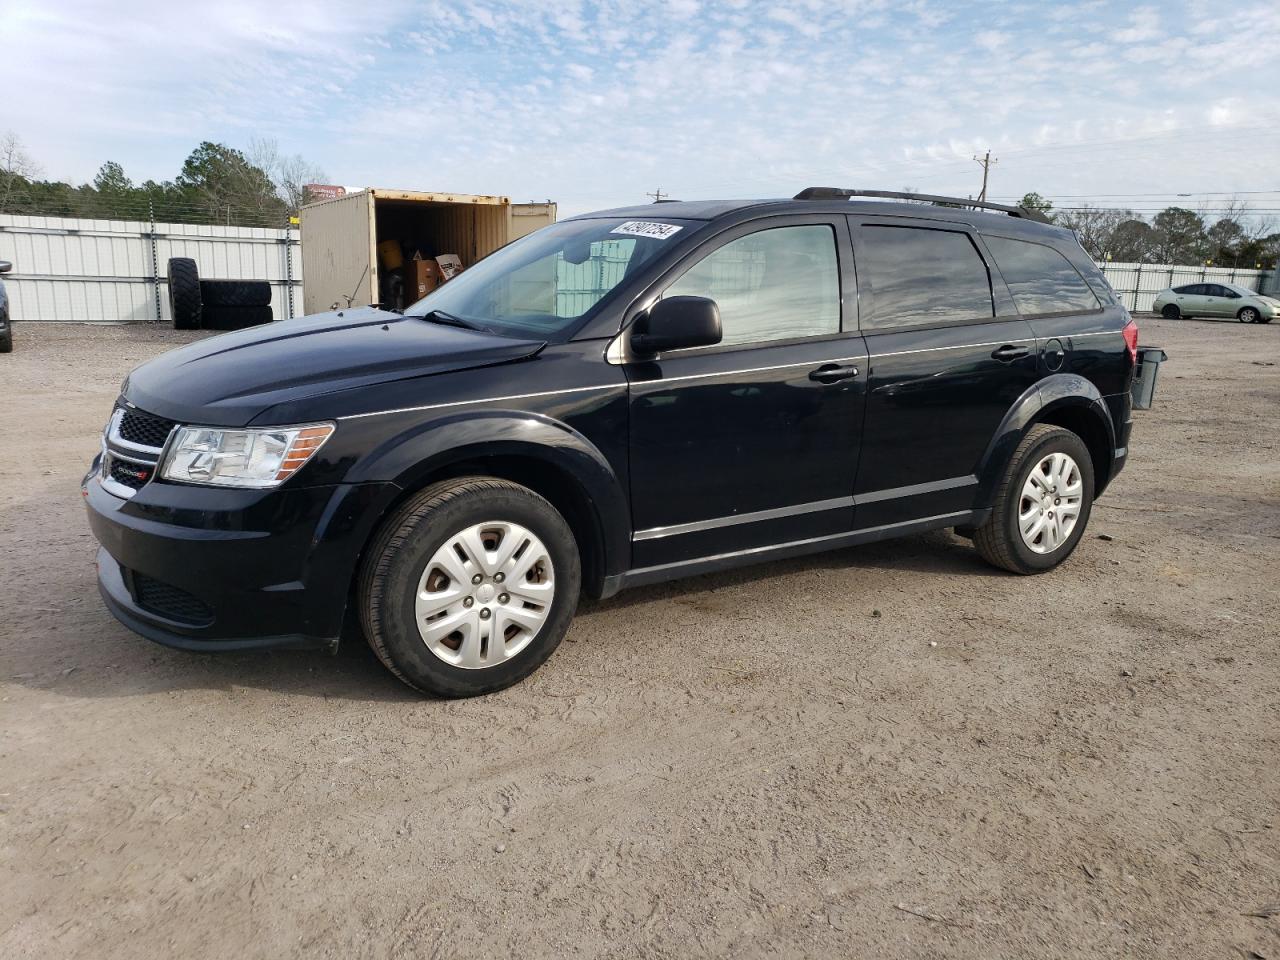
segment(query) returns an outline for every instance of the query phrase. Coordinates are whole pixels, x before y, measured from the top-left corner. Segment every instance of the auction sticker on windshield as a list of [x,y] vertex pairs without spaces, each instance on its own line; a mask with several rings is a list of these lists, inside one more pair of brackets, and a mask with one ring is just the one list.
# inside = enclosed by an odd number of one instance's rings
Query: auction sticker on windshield
[[683,228],[678,225],[657,222],[637,221],[628,221],[609,231],[613,234],[629,235],[664,240],[673,236]]

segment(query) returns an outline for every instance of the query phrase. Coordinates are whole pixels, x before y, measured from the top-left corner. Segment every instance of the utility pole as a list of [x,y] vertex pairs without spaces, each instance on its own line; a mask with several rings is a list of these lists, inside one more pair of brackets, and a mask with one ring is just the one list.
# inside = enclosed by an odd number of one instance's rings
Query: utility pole
[[990,167],[999,161],[992,159],[990,150],[988,149],[983,157],[974,156],[973,159],[983,167],[983,175],[982,186],[978,200],[980,202],[985,202],[987,197],[988,181]]
[[653,203],[660,203],[664,198],[669,196],[669,194],[663,193],[659,187],[653,192],[646,193],[645,195],[653,198]]

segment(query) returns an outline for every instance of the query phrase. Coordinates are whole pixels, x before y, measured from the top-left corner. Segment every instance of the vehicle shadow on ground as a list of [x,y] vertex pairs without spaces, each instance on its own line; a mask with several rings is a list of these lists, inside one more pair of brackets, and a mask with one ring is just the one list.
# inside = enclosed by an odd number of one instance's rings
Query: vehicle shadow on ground
[[604,601],[584,601],[579,613],[614,611],[669,598],[736,587],[754,582],[821,571],[891,570],[956,577],[1002,578],[1012,575],[996,569],[982,560],[970,541],[945,530],[927,533],[790,559],[759,564],[626,590]]
[[[402,684],[386,670],[366,644],[357,623],[350,619],[337,653],[290,651],[208,654],[169,650],[135,635],[114,621],[102,606],[95,587],[89,580],[77,587],[84,600],[76,606],[35,616],[52,615],[63,620],[52,649],[16,649],[8,660],[14,667],[5,680],[70,698],[121,698],[187,691],[229,692],[239,688],[268,691],[274,694],[357,702],[421,702],[422,696]],[[584,601],[579,613],[592,620],[651,603],[773,579],[798,576],[821,570],[898,570],[955,577],[1009,577],[984,564],[968,542],[943,531],[881,543],[753,566],[629,590],[603,602]],[[36,596],[33,611],[45,610]]]

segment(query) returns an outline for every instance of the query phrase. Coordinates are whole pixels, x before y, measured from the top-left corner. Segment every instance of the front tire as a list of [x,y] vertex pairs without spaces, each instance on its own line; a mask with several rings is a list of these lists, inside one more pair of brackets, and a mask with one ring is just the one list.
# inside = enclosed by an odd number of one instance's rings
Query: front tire
[[365,635],[380,660],[402,681],[421,692],[444,697],[467,697],[497,691],[523,680],[549,658],[567,631],[577,606],[581,585],[581,567],[576,543],[568,524],[549,502],[524,486],[496,478],[470,477],[434,483],[412,498],[381,527],[364,562],[359,587],[359,607]]
[[0,334],[0,353],[8,353],[12,352],[13,346],[12,329],[11,327],[2,334]]
[[1088,449],[1079,436],[1068,430],[1044,423],[1033,426],[1017,447],[998,488],[990,518],[976,531],[974,542],[980,555],[994,566],[1023,575],[1038,574],[1054,568],[1071,555],[1083,535],[1091,512],[1094,486],[1094,469]]
[[1161,314],[1164,319],[1175,320],[1180,318],[1181,312],[1178,306],[1174,304],[1166,304],[1162,309]]
[[1240,322],[1253,324],[1259,322],[1261,316],[1260,311],[1252,307],[1244,307],[1238,312],[1237,317]]

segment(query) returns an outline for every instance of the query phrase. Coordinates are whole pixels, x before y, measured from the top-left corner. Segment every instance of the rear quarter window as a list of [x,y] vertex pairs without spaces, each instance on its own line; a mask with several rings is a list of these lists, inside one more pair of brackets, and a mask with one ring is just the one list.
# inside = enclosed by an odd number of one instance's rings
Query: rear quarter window
[[1066,257],[1051,247],[1038,243],[986,235],[985,240],[1008,287],[1020,314],[1024,316],[1095,311],[1101,308],[1101,303],[1086,281]]

